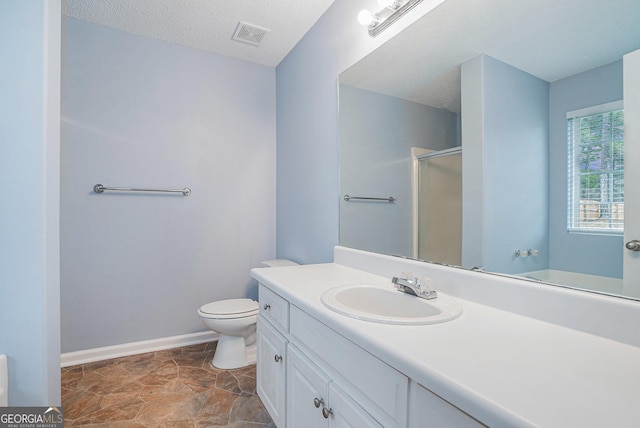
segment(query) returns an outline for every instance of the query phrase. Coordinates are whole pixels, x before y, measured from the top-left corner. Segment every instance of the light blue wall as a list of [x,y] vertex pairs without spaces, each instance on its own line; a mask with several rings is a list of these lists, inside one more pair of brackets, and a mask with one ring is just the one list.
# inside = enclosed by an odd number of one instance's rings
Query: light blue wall
[[[567,204],[567,163],[566,112],[594,105],[622,99],[622,63],[618,62],[548,84],[548,107],[543,109],[545,101],[544,92],[534,88],[545,83],[488,57],[479,57],[465,64],[462,71],[464,157],[463,164],[465,210],[463,214],[463,266],[483,266],[487,269],[513,273],[546,268],[617,277],[622,276],[622,237],[584,234],[569,234],[566,230]],[[539,257],[513,258],[513,250],[532,248],[540,250]],[[540,211],[544,206],[548,207],[548,233],[543,233],[545,216]],[[543,131],[548,128],[548,149],[540,147]],[[501,125],[506,121],[519,123],[514,133]],[[518,158],[530,159],[523,167],[515,162]],[[536,116],[540,126],[535,125],[536,121],[524,120]],[[548,111],[548,119],[541,118],[543,111]],[[505,145],[509,141],[519,141],[517,145]],[[549,171],[548,179],[542,176],[542,171]],[[548,197],[548,202],[540,201],[541,196]],[[514,213],[512,206],[521,207]],[[528,100],[525,109],[522,100]],[[548,164],[542,160],[548,156]],[[479,181],[472,177],[483,177]],[[530,135],[535,137],[527,142]]]
[[622,278],[623,237],[601,235],[568,233],[566,229],[567,207],[567,135],[566,112],[623,99],[623,81],[622,60],[586,72],[550,83],[550,109],[549,114],[550,136],[550,241],[551,269],[581,272],[591,274]]
[[0,1],[0,4],[0,138],[0,199],[3,205],[0,211],[0,335],[0,354],[8,355],[9,377],[9,406],[37,406],[60,405],[60,336],[59,223],[60,125],[60,2],[55,0]]
[[[256,284],[248,270],[275,256],[275,184],[276,162],[275,69],[131,34],[64,17],[63,24],[62,103],[62,188],[61,213],[62,243],[62,352],[67,352],[204,331],[196,311],[201,305],[216,300],[246,296],[257,298]],[[92,193],[96,183],[114,187],[192,188],[191,196],[146,194]]]
[[462,198],[463,202],[462,223],[462,244],[461,265],[467,267],[484,267],[483,253],[485,204],[484,197],[484,98],[484,77],[483,73],[484,65],[482,57],[477,57],[461,65],[461,129],[463,153],[462,160]]
[[[486,270],[507,273],[517,273],[546,268],[548,264],[548,111],[549,99],[547,82],[487,56],[481,56],[463,65],[462,75],[463,171],[463,185],[476,189],[472,196],[467,188],[463,196],[475,198],[473,204],[464,199],[463,239],[483,242],[481,250],[475,254],[475,260],[463,254],[463,263],[467,266],[483,266]],[[539,256],[518,259],[513,255],[516,249],[537,249]],[[468,218],[473,218],[473,226],[464,223]],[[476,230],[481,226],[481,236]]]
[[[457,115],[448,111],[384,95],[342,84],[339,89],[340,113],[339,125],[340,155],[340,245],[388,254],[413,256],[412,223],[411,148],[418,147],[439,150],[455,146],[457,142]],[[387,197],[392,196],[397,199],[395,203],[346,201],[342,198],[346,193],[354,196]]]
[[337,77],[340,73],[413,22],[432,2],[424,2],[375,39],[368,35],[366,29],[356,21],[359,10],[376,8],[375,3],[370,0],[336,0],[328,10],[280,64],[277,71],[277,256],[303,263],[327,262],[333,260],[333,248],[338,242],[339,227],[338,222],[339,208],[338,179],[338,112]]

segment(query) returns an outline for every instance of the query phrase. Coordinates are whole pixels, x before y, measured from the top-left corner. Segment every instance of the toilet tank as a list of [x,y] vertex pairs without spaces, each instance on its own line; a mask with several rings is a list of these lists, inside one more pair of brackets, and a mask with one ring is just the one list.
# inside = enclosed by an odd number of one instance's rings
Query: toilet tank
[[290,266],[294,266],[299,264],[286,259],[272,259],[274,260],[269,260],[261,262],[261,267],[275,267]]

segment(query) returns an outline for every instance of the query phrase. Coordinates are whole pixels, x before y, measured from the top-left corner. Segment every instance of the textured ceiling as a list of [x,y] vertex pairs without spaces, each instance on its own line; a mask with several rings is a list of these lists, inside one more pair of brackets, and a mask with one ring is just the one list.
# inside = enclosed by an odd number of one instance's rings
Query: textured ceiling
[[447,0],[341,75],[340,82],[381,93],[453,111],[460,111],[460,90],[459,65],[481,54],[486,54],[550,82],[621,59],[623,54],[640,48],[640,0]]
[[[146,36],[256,63],[276,67],[335,0],[63,0],[63,15],[136,34]],[[264,38],[259,47],[236,41],[231,39],[240,21],[270,30]]]

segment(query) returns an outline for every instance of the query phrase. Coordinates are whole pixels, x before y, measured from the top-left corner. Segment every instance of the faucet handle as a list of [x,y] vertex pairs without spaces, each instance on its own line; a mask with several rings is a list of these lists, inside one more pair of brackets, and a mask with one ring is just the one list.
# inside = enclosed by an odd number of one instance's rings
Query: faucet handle
[[426,291],[431,291],[433,290],[432,285],[432,279],[428,277],[420,277],[417,282],[417,286],[422,289]]
[[428,277],[421,277],[418,285],[417,290],[420,296],[426,299],[433,299],[437,298],[437,292],[433,289],[432,284],[432,279]]
[[414,278],[412,272],[405,271],[400,273],[401,277],[404,279],[410,280]]

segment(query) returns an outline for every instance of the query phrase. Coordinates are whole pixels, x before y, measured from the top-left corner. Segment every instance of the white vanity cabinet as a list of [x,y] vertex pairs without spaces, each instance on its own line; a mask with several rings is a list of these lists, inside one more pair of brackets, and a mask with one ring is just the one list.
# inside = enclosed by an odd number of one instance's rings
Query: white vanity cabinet
[[260,312],[257,325],[257,391],[271,417],[279,428],[304,426],[333,427],[406,427],[408,379],[403,375],[327,327],[260,283],[259,292]]
[[257,328],[258,357],[257,370],[257,392],[278,428],[352,427],[357,428],[379,427],[392,428],[457,427],[463,428],[484,426],[472,418],[365,350],[328,327],[323,323],[261,284],[259,288],[260,311]]

